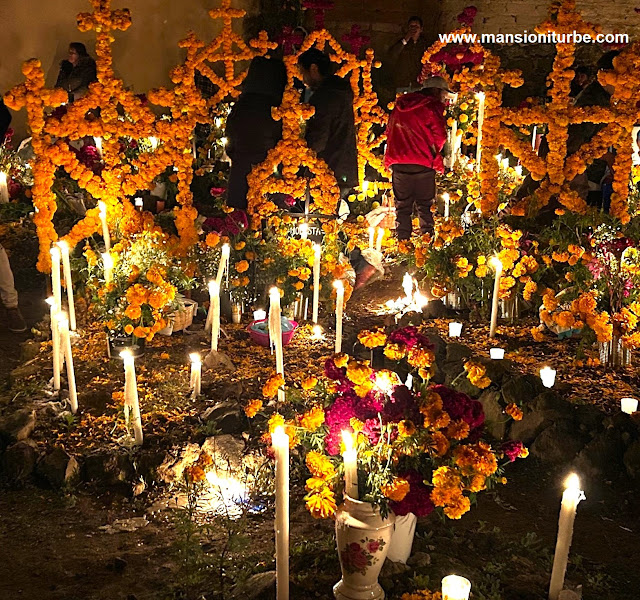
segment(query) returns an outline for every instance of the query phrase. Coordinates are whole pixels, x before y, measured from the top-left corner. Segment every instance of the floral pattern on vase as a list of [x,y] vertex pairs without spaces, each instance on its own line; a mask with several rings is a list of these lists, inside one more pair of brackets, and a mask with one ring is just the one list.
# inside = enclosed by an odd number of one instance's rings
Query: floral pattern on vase
[[368,567],[374,566],[381,558],[375,556],[386,544],[385,540],[381,538],[373,539],[366,537],[358,542],[349,543],[340,553],[340,558],[345,572],[350,573],[358,573],[365,574]]

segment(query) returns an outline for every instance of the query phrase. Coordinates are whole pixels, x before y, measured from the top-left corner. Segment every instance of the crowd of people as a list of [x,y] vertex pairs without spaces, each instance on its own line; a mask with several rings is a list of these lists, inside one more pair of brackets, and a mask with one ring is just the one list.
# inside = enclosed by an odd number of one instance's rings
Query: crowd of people
[[[421,17],[414,16],[408,20],[405,34],[388,49],[386,65],[392,72],[396,101],[388,122],[385,163],[392,173],[392,184],[396,210],[396,236],[399,241],[411,238],[413,214],[417,214],[420,234],[433,234],[434,222],[431,208],[436,195],[436,172],[444,172],[442,152],[447,139],[446,106],[453,95],[444,77],[431,77],[420,83],[423,54],[427,47]],[[276,58],[256,57],[251,62],[239,97],[226,122],[227,154],[231,160],[227,204],[237,210],[247,210],[248,176],[254,166],[261,163],[282,137],[282,125],[272,117],[272,108],[281,104],[287,79],[284,63]],[[299,56],[298,65],[302,99],[314,106],[315,112],[306,125],[305,139],[309,147],[325,162],[335,175],[344,201],[358,184],[358,166],[352,90],[349,81],[334,75],[330,56],[316,48],[311,48]],[[82,97],[97,78],[96,63],[82,43],[74,42],[69,45],[67,58],[61,62],[55,86],[67,90],[70,103]],[[597,71],[611,68],[616,52],[609,52],[602,56],[595,69],[585,66],[576,67],[571,89],[572,100],[576,106],[608,106],[612,91],[598,82]],[[592,163],[584,174],[577,177],[571,184],[589,203],[607,210],[611,191],[613,152],[609,152]],[[18,307],[18,299],[6,253],[0,245],[0,297],[9,315],[9,330],[16,332],[26,331],[26,325]],[[569,127],[568,152],[573,153],[596,135],[604,125],[581,123]],[[349,257],[356,274],[356,291],[373,280],[378,270],[356,249]],[[12,116],[4,105],[0,103],[0,140],[4,137]],[[519,198],[534,193],[539,183],[527,176],[517,193]],[[543,138],[538,151],[543,158],[548,151],[548,145]]]

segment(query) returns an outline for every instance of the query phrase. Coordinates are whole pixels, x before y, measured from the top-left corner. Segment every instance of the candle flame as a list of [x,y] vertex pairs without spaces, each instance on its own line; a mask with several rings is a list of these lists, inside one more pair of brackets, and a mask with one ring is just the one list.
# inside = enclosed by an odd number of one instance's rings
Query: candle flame
[[271,297],[275,299],[277,297],[279,301],[280,296],[280,292],[279,288],[275,287],[270,288],[269,294],[270,296]]
[[497,271],[501,271],[503,267],[502,263],[498,256],[494,256],[489,260],[489,264]]
[[354,446],[354,441],[353,436],[351,432],[347,430],[342,430],[341,435],[342,433],[342,438],[345,449],[345,452],[353,450]]
[[339,291],[343,291],[344,289],[344,284],[342,280],[335,280],[333,283],[334,288]]
[[576,490],[580,490],[580,481],[579,476],[575,473],[571,473],[565,480],[564,485],[565,489]]
[[318,324],[317,324],[313,326],[312,331],[314,338],[318,339],[322,338],[323,332],[323,331],[322,327]]
[[50,297],[45,300],[45,302],[50,306],[54,306],[55,304],[55,299],[54,297]]
[[450,198],[450,196],[448,192],[444,192],[442,195],[442,197],[444,201],[448,201]]
[[120,351],[119,356],[124,360],[129,360],[127,359],[133,360],[133,355],[131,351],[132,350],[127,349]]
[[228,243],[224,243],[222,247],[222,254],[226,256],[228,256],[230,253],[230,247]]
[[196,364],[200,364],[201,362],[201,357],[199,353],[190,353],[189,356],[191,363]]
[[59,261],[61,254],[60,249],[58,246],[54,245],[50,250],[50,251],[52,258],[56,259],[56,257]]
[[208,282],[208,287],[210,295],[214,296],[219,294],[220,289],[219,285],[216,280],[212,280]]

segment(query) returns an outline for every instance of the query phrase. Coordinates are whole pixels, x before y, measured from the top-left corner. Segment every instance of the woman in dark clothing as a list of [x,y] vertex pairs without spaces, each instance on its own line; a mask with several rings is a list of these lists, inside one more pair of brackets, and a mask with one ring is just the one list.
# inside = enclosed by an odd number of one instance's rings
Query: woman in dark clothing
[[284,63],[279,60],[256,56],[251,62],[247,75],[243,84],[242,93],[233,108],[226,122],[227,153],[232,162],[229,179],[227,205],[234,208],[246,210],[248,186],[247,177],[254,166],[263,162],[266,158],[268,151],[275,147],[282,135],[282,126],[280,121],[276,121],[272,118],[271,109],[281,103],[287,77]]
[[70,102],[80,98],[86,94],[89,84],[97,80],[96,62],[92,57],[88,55],[85,45],[81,43],[76,42],[69,44],[68,59],[61,62],[59,74],[56,83],[55,87],[62,88],[68,92]]

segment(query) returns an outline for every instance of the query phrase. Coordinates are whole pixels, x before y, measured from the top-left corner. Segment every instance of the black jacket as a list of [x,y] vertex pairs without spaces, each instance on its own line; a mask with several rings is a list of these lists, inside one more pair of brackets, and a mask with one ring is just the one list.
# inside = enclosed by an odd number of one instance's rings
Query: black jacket
[[0,144],[2,144],[12,119],[11,114],[4,103],[5,102],[0,98]]
[[89,84],[97,80],[97,72],[95,60],[89,56],[84,56],[79,58],[75,66],[66,60],[61,61],[60,69],[55,87],[62,88],[68,92],[71,100],[80,99],[88,90]]
[[268,151],[276,146],[282,135],[282,123],[272,118],[271,109],[281,103],[286,77],[286,71],[282,62],[261,57],[253,59],[243,86],[243,91],[228,117],[226,122],[227,154],[232,161],[229,179],[227,204],[232,207],[245,210],[247,208],[248,176],[254,166],[263,162],[266,158]]
[[309,147],[317,153],[319,157],[323,159],[333,171],[339,186],[344,187],[353,187],[358,185],[358,166],[352,91],[348,82],[338,76],[328,76],[314,92],[311,97],[309,103],[315,107],[315,113],[307,123],[305,138]]

